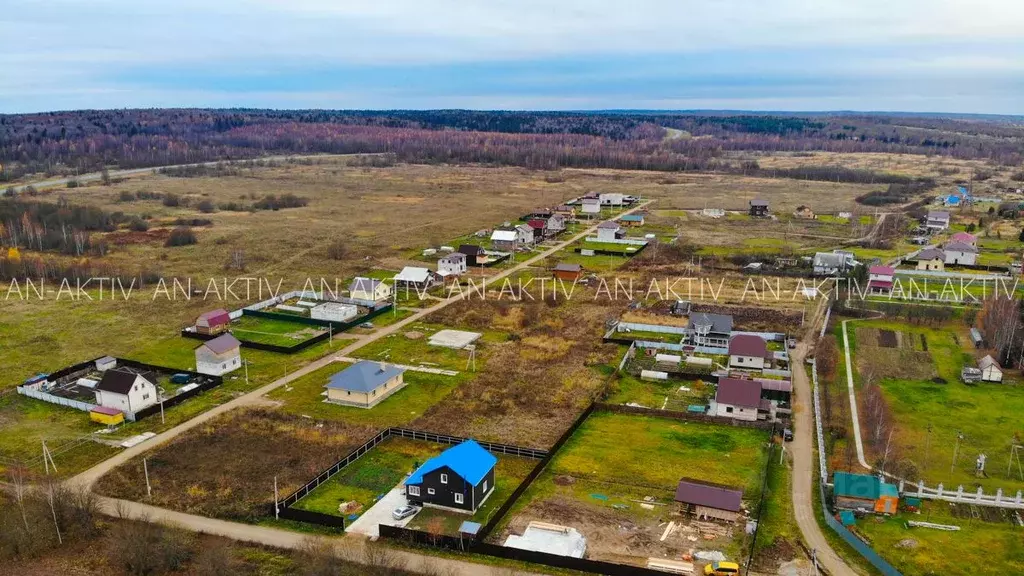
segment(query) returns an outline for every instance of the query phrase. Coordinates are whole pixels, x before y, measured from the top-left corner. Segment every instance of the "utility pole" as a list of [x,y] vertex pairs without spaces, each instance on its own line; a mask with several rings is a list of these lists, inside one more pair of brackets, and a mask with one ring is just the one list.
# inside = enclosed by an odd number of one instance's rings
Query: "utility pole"
[[957,431],[957,437],[954,449],[953,457],[953,461],[951,465],[950,473],[952,474],[955,469],[958,457],[959,449],[964,436],[961,431]]
[[146,457],[143,461],[144,465],[144,473],[147,491],[147,497],[151,497],[151,486],[148,474],[148,463]]
[[274,479],[274,501],[275,519],[279,521],[279,509],[280,511],[279,503],[278,488],[277,477],[275,474]]
[[249,383],[248,366],[249,362],[247,360],[243,359],[242,360],[242,364],[243,364],[246,383],[246,384],[248,388]]

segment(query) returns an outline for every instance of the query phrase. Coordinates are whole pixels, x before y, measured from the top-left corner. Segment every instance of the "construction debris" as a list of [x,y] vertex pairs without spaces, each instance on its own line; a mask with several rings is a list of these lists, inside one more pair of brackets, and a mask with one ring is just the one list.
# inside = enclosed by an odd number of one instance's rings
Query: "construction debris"
[[670,521],[668,525],[665,529],[660,539],[663,543],[675,528],[675,521]]
[[938,524],[928,522],[912,521],[907,521],[907,527],[918,527],[949,531],[958,531],[961,529],[959,526]]
[[692,563],[673,560],[654,558],[648,558],[647,567],[653,569],[675,574],[684,574],[688,575],[694,573],[694,566]]

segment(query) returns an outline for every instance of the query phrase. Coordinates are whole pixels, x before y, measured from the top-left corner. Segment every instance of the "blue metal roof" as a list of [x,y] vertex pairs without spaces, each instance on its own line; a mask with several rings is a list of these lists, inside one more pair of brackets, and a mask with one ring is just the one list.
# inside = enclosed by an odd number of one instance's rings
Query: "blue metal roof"
[[620,217],[619,219],[622,221],[634,222],[638,222],[642,220],[642,216],[638,215],[631,214],[627,214]]
[[361,361],[333,375],[326,386],[328,388],[359,392],[370,392],[396,376],[403,373],[404,369],[391,365],[382,364],[377,362]]
[[421,466],[406,480],[406,484],[418,484],[422,483],[424,475],[446,466],[472,485],[477,485],[497,463],[498,459],[473,440],[467,440],[462,443],[446,450],[439,455],[427,461]]
[[951,195],[946,198],[946,203],[949,205],[957,205],[959,204],[961,200],[960,196],[955,195]]

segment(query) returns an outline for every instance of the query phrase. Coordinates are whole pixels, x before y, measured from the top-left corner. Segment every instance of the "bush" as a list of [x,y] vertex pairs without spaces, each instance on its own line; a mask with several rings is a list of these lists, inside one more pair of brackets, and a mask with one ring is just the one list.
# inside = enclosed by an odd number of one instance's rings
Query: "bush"
[[137,200],[136,194],[128,191],[122,191],[119,195],[119,202],[133,202]]
[[213,213],[215,210],[215,206],[212,201],[208,200],[203,200],[197,204],[197,208],[200,212],[205,213]]
[[140,218],[135,218],[130,221],[129,226],[129,230],[137,232],[146,232],[149,228],[149,224],[144,220]]
[[81,186],[80,182],[74,179],[67,181],[66,186],[68,188],[77,188]]
[[172,247],[196,244],[198,240],[195,234],[191,228],[184,226],[179,226],[172,230],[165,244],[166,247]]
[[117,523],[111,531],[107,547],[110,566],[122,568],[127,574],[139,576],[149,576],[170,573],[181,569],[194,554],[194,538],[184,531],[166,528],[156,524],[143,521]]
[[164,206],[171,207],[177,207],[181,205],[181,200],[177,195],[168,193],[163,198],[162,202]]
[[348,253],[347,245],[343,240],[339,239],[334,241],[327,247],[327,253],[328,257],[334,260],[344,260]]
[[258,210],[277,210],[287,208],[305,207],[309,201],[307,198],[299,197],[292,194],[285,194],[279,197],[273,195],[269,195],[254,203],[253,207]]

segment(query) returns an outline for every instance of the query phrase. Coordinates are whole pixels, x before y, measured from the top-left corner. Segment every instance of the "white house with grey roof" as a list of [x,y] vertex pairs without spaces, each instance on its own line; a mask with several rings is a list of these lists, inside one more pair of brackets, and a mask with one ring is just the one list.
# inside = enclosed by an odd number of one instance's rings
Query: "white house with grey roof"
[[733,327],[733,319],[732,315],[698,312],[690,315],[690,320],[688,328],[690,343],[696,346],[723,348],[728,346]]
[[947,211],[928,211],[926,218],[926,228],[930,231],[940,231],[948,229],[950,224],[950,213]]
[[459,252],[452,252],[438,260],[437,272],[442,278],[446,278],[450,276],[458,276],[467,273],[467,260],[466,255]]
[[196,371],[203,374],[218,376],[231,372],[241,367],[240,342],[231,334],[227,333],[205,342],[195,349]]
[[385,301],[391,298],[392,290],[391,286],[380,280],[364,277],[356,277],[349,286],[349,294],[352,299],[371,301]]
[[395,365],[389,365],[383,362],[359,361],[330,377],[326,386],[327,402],[363,408],[371,408],[405,386],[403,375],[405,370]]
[[814,255],[813,262],[814,276],[833,276],[843,274],[850,270],[856,263],[852,256],[847,253],[833,252],[818,252]]
[[976,264],[976,260],[978,252],[977,248],[965,242],[950,242],[945,245],[943,250],[945,259],[945,264],[962,265],[972,266]]
[[94,388],[95,400],[98,405],[119,410],[127,414],[131,414],[153,405],[158,402],[158,392],[152,376],[148,377],[128,370],[115,368],[105,371],[103,377]]
[[614,241],[622,237],[624,234],[621,228],[617,223],[610,221],[605,221],[597,226],[597,239],[599,242],[608,241]]

